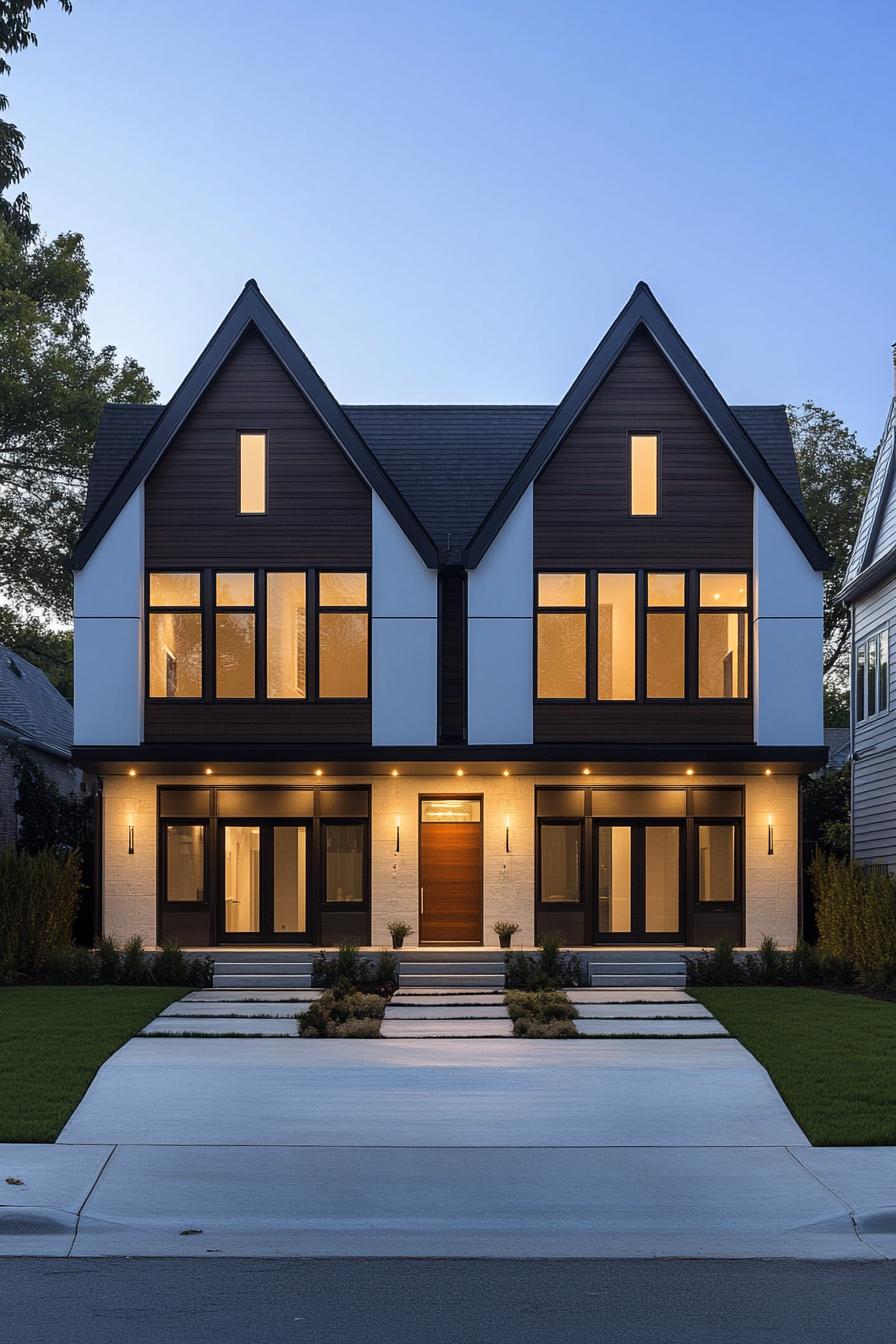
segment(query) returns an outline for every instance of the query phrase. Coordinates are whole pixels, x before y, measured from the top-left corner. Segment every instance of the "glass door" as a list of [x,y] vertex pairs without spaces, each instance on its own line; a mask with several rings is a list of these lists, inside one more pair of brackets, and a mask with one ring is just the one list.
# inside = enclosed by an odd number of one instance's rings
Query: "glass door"
[[222,910],[220,933],[227,941],[255,941],[278,940],[301,942],[309,937],[308,903],[309,875],[309,823],[276,823],[255,822],[222,825],[220,859]]
[[597,869],[596,942],[629,941],[680,941],[682,937],[682,915],[684,836],[682,824],[631,822],[613,824],[597,821],[595,825],[594,858]]

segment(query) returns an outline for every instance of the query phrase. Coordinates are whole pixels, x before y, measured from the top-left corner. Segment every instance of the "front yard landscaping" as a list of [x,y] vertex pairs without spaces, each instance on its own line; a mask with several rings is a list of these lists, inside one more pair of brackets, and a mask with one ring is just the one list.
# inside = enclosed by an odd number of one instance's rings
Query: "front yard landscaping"
[[127,987],[0,987],[0,1142],[53,1142],[86,1090],[100,1065],[116,1050],[162,1010],[187,992],[183,988]]
[[814,988],[692,988],[688,990],[763,1064],[805,1134],[814,1145],[896,1145],[896,1004],[860,996]]

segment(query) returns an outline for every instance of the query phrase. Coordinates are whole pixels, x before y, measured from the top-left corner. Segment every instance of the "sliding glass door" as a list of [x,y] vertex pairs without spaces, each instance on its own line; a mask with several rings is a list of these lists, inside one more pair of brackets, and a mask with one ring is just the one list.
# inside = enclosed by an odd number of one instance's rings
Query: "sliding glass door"
[[221,931],[224,938],[239,941],[248,939],[301,941],[308,934],[309,823],[240,822],[221,826],[221,857],[223,915]]
[[635,940],[679,941],[683,932],[684,851],[684,828],[682,824],[631,822],[619,824],[597,821],[594,825],[593,855],[597,870],[596,877],[597,911],[596,925],[598,941]]

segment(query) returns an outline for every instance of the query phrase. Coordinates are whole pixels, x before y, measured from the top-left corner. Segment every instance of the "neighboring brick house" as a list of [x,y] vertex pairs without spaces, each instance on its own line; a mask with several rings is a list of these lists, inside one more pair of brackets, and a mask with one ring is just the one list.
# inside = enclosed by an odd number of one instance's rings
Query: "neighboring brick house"
[[14,765],[7,747],[12,744],[21,744],[64,793],[80,789],[83,772],[72,765],[73,708],[41,671],[0,643],[0,849],[14,843],[18,832],[18,819],[16,811],[16,781]]

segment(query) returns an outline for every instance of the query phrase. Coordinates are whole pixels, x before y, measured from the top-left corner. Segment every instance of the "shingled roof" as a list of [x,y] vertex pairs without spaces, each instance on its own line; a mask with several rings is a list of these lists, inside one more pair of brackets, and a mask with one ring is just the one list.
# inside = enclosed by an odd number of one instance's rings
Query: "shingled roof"
[[0,735],[22,740],[28,744],[56,755],[70,757],[73,739],[73,708],[41,670],[0,643]]
[[[347,405],[342,408],[440,550],[455,556],[465,547],[557,408],[547,405]],[[88,524],[165,409],[163,405],[125,406],[108,404],[102,413],[90,475],[83,525]],[[734,406],[731,410],[795,505],[806,514],[784,406]]]

